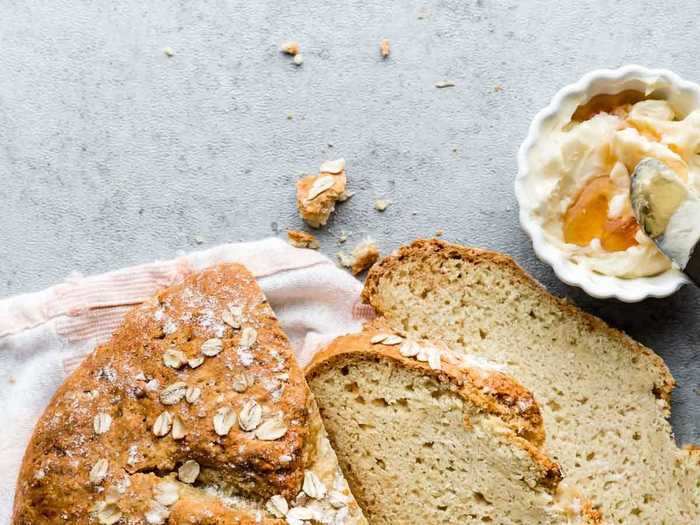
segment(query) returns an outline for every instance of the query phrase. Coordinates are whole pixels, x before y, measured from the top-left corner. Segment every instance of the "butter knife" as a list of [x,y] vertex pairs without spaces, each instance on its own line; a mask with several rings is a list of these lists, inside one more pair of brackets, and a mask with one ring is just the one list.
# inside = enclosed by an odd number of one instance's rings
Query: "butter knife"
[[697,285],[700,286],[700,195],[687,186],[679,176],[664,163],[654,158],[646,157],[637,164],[631,178],[631,204],[638,222],[643,230],[666,256]]

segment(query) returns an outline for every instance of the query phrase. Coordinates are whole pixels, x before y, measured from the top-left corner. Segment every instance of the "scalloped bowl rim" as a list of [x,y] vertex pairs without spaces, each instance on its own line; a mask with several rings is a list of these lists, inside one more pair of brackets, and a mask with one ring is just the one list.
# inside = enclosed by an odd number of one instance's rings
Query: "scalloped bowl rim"
[[628,65],[615,69],[597,69],[586,74],[576,82],[565,86],[558,91],[547,106],[536,114],[529,127],[527,136],[519,148],[517,157],[518,173],[515,180],[515,193],[519,208],[519,218],[521,226],[530,237],[535,253],[539,259],[550,265],[559,279],[567,284],[579,287],[593,297],[601,299],[614,298],[624,302],[638,302],[650,297],[660,298],[670,296],[689,281],[682,272],[673,268],[653,277],[623,278],[599,274],[571,262],[559,248],[546,240],[542,227],[530,215],[530,211],[524,203],[525,198],[523,188],[529,175],[528,158],[530,152],[537,143],[544,129],[545,122],[556,115],[562,108],[563,102],[572,97],[582,97],[582,101],[598,94],[607,93],[603,88],[591,93],[593,84],[600,81],[638,80],[644,83],[652,84],[652,80],[660,78],[678,90],[694,92],[700,102],[700,85],[685,80],[676,74],[666,69],[652,69],[637,65]]

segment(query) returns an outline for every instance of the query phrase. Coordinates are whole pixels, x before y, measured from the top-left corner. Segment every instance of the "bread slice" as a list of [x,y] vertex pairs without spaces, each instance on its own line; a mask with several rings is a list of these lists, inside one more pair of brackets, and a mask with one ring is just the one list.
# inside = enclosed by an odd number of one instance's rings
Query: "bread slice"
[[350,493],[328,441],[316,405],[287,340],[255,279],[243,266],[223,265],[190,276],[130,312],[111,340],[91,354],[58,390],[36,427],[24,459],[17,486],[13,521],[14,525],[79,524],[177,524],[204,525],[234,524],[302,525],[312,518],[323,523],[367,524]]
[[316,356],[306,369],[307,380],[319,404],[322,416],[344,472],[357,499],[372,524],[524,524],[598,523],[598,515],[570,490],[560,490],[560,469],[540,449],[544,434],[538,407],[529,393],[505,375],[489,369],[489,363],[480,360],[481,369],[468,366],[446,349],[423,343],[420,347],[391,333],[379,321],[365,327],[362,333],[338,338]]
[[438,241],[417,241],[375,265],[366,281],[362,297],[398,331],[416,337],[440,338],[454,349],[475,354],[506,366],[509,373],[531,391],[542,408],[547,437],[547,449],[561,466],[567,480],[578,487],[600,507],[608,523],[664,525],[700,524],[700,453],[676,447],[667,418],[670,414],[670,397],[674,382],[664,362],[656,354],[598,319],[551,295],[506,256]]

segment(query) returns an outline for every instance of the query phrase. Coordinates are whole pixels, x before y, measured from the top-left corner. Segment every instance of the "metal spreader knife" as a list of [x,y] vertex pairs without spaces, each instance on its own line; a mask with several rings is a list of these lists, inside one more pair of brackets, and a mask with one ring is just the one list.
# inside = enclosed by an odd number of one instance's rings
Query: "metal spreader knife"
[[687,275],[696,285],[700,286],[700,195],[687,186],[677,174],[664,163],[654,158],[646,157],[638,163],[631,177],[631,202],[636,218],[644,232],[653,240],[659,249]]

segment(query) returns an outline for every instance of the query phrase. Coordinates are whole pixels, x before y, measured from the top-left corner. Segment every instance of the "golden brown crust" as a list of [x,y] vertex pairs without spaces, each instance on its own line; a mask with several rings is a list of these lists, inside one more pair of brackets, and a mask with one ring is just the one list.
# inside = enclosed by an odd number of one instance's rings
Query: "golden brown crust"
[[[394,334],[384,319],[379,318],[365,325],[360,333],[338,337],[316,354],[305,370],[306,376],[309,380],[329,370],[356,360],[388,360],[430,376],[442,383],[450,384],[458,395],[486,412],[500,417],[513,432],[510,441],[524,450],[540,465],[541,484],[554,493],[555,500],[559,499],[561,476],[560,468],[540,450],[544,439],[543,422],[537,404],[531,394],[523,387],[508,376],[502,373],[466,367],[448,359],[442,360],[440,369],[432,369],[428,363],[404,356],[399,351],[400,346],[371,342],[372,338],[380,334]],[[591,501],[583,500],[580,517],[587,525],[602,525],[603,521],[600,513],[592,507]],[[569,488],[568,491],[580,498],[578,492]],[[566,514],[567,505],[563,504],[559,507]],[[574,521],[578,513],[570,515]],[[514,411],[514,406],[521,408]]]
[[456,362],[443,358],[439,369],[432,369],[428,363],[401,355],[399,345],[371,344],[371,338],[379,334],[393,334],[391,330],[383,320],[379,319],[365,325],[361,333],[338,337],[316,355],[306,368],[306,376],[310,379],[323,372],[336,367],[339,362],[364,359],[379,360],[389,360],[408,368],[414,369],[439,381],[453,385],[456,393],[472,404],[491,414],[499,416],[513,432],[511,441],[531,455],[541,468],[542,484],[553,489],[562,478],[558,465],[553,462],[539,449],[544,441],[544,431],[542,418],[537,404],[531,394],[523,387],[507,376],[501,373],[460,366]]
[[[97,348],[57,391],[37,425],[25,455],[18,482],[14,508],[13,524],[84,523],[109,523],[95,511],[108,503],[130,523],[145,523],[146,513],[156,505],[158,485],[176,479],[178,470],[186,461],[195,460],[202,469],[193,486],[176,482],[178,498],[167,505],[170,523],[210,524],[237,523],[283,524],[263,509],[267,498],[279,494],[291,502],[299,493],[306,468],[316,461],[317,442],[322,428],[308,387],[287,339],[253,276],[241,265],[227,264],[194,274],[131,311],[109,342]],[[262,408],[260,424],[246,432],[240,426],[240,410],[253,400]],[[175,401],[163,397],[166,387],[180,382],[201,390],[200,397],[176,395]],[[230,408],[238,419],[227,431],[215,430],[215,416],[221,408]],[[153,427],[162,413],[169,412],[171,421],[164,436],[158,438]],[[103,479],[90,479],[92,469],[100,459],[108,462]],[[185,437],[174,435],[174,417],[184,424]],[[210,350],[203,352],[204,341],[217,340],[222,348]],[[274,435],[260,431],[267,421],[279,427]],[[94,419],[101,414],[109,421],[97,433]],[[203,357],[203,363],[177,362]]]
[[602,320],[547,292],[541,284],[528,274],[509,256],[493,251],[456,245],[435,239],[421,239],[400,248],[392,255],[381,260],[372,267],[366,279],[362,294],[362,301],[371,305],[381,313],[381,306],[377,300],[377,293],[381,279],[396,270],[405,259],[420,258],[435,256],[447,259],[461,259],[475,265],[491,263],[510,269],[514,278],[523,286],[535,290],[542,296],[542,300],[560,309],[571,317],[575,317],[587,324],[591,331],[598,330],[605,332],[609,337],[617,340],[632,352],[642,354],[652,362],[658,373],[658,380],[655,386],[655,395],[670,404],[671,395],[675,382],[665,362],[654,352],[631,338],[621,331],[611,327]]
[[320,247],[320,243],[316,237],[309,233],[297,230],[287,230],[288,239],[289,243],[293,246],[300,248],[304,248],[317,249]]
[[585,501],[583,505],[582,514],[585,518],[586,523],[589,525],[604,525],[604,520],[602,514],[597,509],[593,508],[591,501]]
[[356,247],[353,253],[354,260],[351,266],[351,272],[353,275],[357,275],[363,272],[369,268],[379,259],[380,255],[379,249],[375,243],[370,241],[365,241]]

